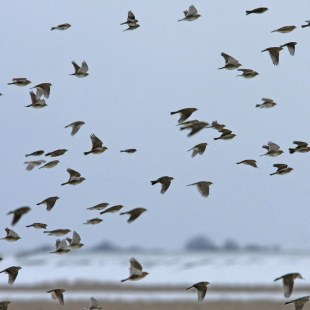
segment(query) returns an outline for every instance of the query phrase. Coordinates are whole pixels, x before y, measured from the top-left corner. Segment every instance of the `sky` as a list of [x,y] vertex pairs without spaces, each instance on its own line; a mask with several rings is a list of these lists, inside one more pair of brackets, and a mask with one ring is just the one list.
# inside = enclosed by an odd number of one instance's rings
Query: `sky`
[[[180,249],[189,238],[198,235],[208,236],[219,245],[230,237],[243,245],[251,242],[267,245],[278,244],[285,249],[309,249],[309,158],[309,154],[289,154],[288,149],[294,140],[310,142],[309,133],[310,98],[308,78],[310,40],[310,28],[301,29],[300,25],[310,18],[308,1],[249,1],[153,1],[45,1],[25,1],[11,0],[2,5],[1,18],[4,27],[0,28],[1,46],[0,107],[2,152],[1,195],[2,202],[0,224],[3,235],[5,227],[10,227],[11,217],[5,214],[21,206],[30,206],[32,210],[13,228],[23,238],[14,244],[1,241],[1,250],[14,251],[46,244],[54,245],[55,238],[24,226],[36,222],[47,223],[49,229],[68,228],[79,232],[85,245],[84,250],[104,240],[109,240],[119,246],[141,246],[151,248]],[[206,129],[190,138],[176,127],[178,117],[169,112],[192,106],[198,109],[192,118],[210,122],[216,120],[223,123],[237,135],[232,141],[213,141],[219,135],[214,129]],[[93,226],[83,225],[84,221],[98,216],[100,212],[85,210],[101,202],[124,205],[124,211],[143,206],[148,211],[133,223],[127,224],[127,217],[116,214],[101,216],[103,223]],[[69,151],[59,158],[60,164],[52,169],[35,169],[30,172],[25,170],[25,154],[41,149],[48,152],[64,147]],[[51,94],[46,108],[39,110],[23,107],[30,104],[29,88],[43,82],[52,82]],[[224,65],[221,51],[235,57],[243,66],[259,72],[258,76],[250,80],[237,77],[238,71],[217,70]],[[286,48],[281,51],[279,66],[274,66],[268,54],[260,52],[265,48],[290,42],[297,41],[295,57],[290,56]],[[280,145],[285,153],[278,158],[260,157],[264,152],[261,146],[271,140]],[[84,156],[83,152],[91,149],[90,137],[93,132],[109,149],[102,154]],[[59,186],[68,179],[67,167],[78,171],[88,180],[77,186]],[[79,64],[85,60],[89,67],[89,76],[81,79],[68,75],[73,72],[72,59]],[[172,176],[174,180],[166,193],[161,196],[159,185],[151,186],[150,181],[165,175]],[[191,3],[195,5],[202,17],[192,22],[177,22]],[[185,186],[198,181],[212,181],[209,198],[203,198],[195,188]],[[128,10],[132,10],[141,25],[137,30],[123,32]],[[275,169],[273,163],[286,163],[295,169],[286,176],[269,176]],[[36,204],[49,196],[61,197],[50,213]],[[200,142],[208,142],[206,153],[192,159],[188,150]],[[82,119],[86,124],[73,138],[65,125]],[[255,109],[262,97],[273,98],[277,104],[273,109]],[[25,87],[7,86],[13,77],[27,77],[33,82]],[[270,33],[275,29],[287,25],[297,25],[296,30],[288,34]],[[266,6],[270,9],[262,15],[245,15],[245,10]],[[69,22],[73,26],[65,32],[50,31],[51,26]],[[256,159],[259,169],[235,164],[244,159]],[[135,148],[139,151],[131,155],[119,152],[127,148]]]

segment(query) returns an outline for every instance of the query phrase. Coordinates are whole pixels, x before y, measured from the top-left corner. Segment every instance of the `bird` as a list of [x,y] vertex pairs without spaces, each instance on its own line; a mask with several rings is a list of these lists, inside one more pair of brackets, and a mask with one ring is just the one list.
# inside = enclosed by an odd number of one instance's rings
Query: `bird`
[[304,296],[302,297],[301,297],[297,299],[291,301],[285,302],[285,306],[286,304],[290,304],[293,303],[295,310],[302,310],[305,304],[306,303],[310,300],[310,296]]
[[197,108],[184,108],[177,111],[171,112],[170,111],[170,115],[179,114],[180,114],[180,118],[178,119],[178,123],[180,124],[187,120],[196,110],[197,112]]
[[103,202],[105,203],[100,203],[92,207],[87,208],[87,210],[102,210],[109,206],[109,203]]
[[30,225],[25,226],[28,227],[26,228],[32,227],[36,229],[45,229],[47,228],[47,224],[41,223],[34,223]]
[[84,152],[84,155],[93,154],[100,154],[107,150],[108,148],[104,146],[103,145],[102,141],[94,134],[91,134],[90,136],[92,144],[92,149],[90,151]]
[[210,123],[202,121],[197,121],[182,127],[179,129],[182,130],[186,129],[190,130],[190,133],[186,136],[190,137],[201,131],[203,129],[208,127]]
[[293,145],[294,144],[298,145],[294,148],[289,148],[289,153],[292,154],[296,152],[303,153],[305,153],[310,151],[310,146],[309,148],[308,143],[301,141],[293,141]]
[[308,24],[304,25],[301,25],[302,28],[309,27],[310,27],[310,20],[304,21]]
[[146,211],[148,210],[144,208],[136,208],[134,209],[133,209],[129,211],[120,213],[120,215],[123,215],[128,214],[129,216],[128,220],[126,221],[129,223],[130,223],[137,219],[140,215]]
[[68,181],[64,183],[60,184],[63,186],[67,184],[73,185],[77,185],[81,183],[85,180],[87,180],[83,177],[80,176],[82,175],[78,172],[72,169],[68,168],[67,171],[68,172],[70,176]]
[[200,143],[196,145],[195,146],[188,150],[189,151],[187,152],[192,151],[191,157],[193,158],[194,157],[198,154],[202,156],[205,151],[208,144],[206,143]]
[[289,52],[291,56],[294,56],[295,55],[295,51],[297,43],[298,42],[290,42],[286,43],[280,46],[283,48],[283,47],[287,47]]
[[12,286],[15,281],[18,275],[19,270],[20,270],[23,268],[19,266],[13,266],[8,268],[7,268],[1,271],[0,272],[1,273],[5,272],[4,273],[8,274],[8,284]]
[[202,302],[206,294],[207,290],[207,285],[211,284],[210,283],[205,281],[206,282],[199,282],[191,286],[186,289],[187,290],[194,288],[197,290],[198,298],[198,302]]
[[218,132],[221,132],[221,136],[214,138],[214,140],[230,140],[232,139],[237,135],[231,132],[233,131],[227,129],[223,129]]
[[261,51],[263,52],[268,51],[272,61],[274,65],[278,65],[279,63],[279,57],[280,51],[284,48],[280,47],[271,47],[267,48]]
[[66,229],[55,229],[57,230],[45,231],[43,232],[51,236],[63,236],[69,233],[72,230]]
[[163,194],[167,191],[171,183],[171,181],[175,178],[168,176],[163,176],[161,177],[156,180],[151,181],[151,185],[156,185],[154,184],[160,183],[161,185],[161,189],[160,193]]
[[90,300],[90,304],[88,308],[82,308],[82,310],[101,310],[102,308],[101,306],[100,308],[98,301],[93,297],[91,297]]
[[7,215],[13,214],[13,216],[11,224],[13,226],[17,223],[24,214],[28,213],[31,209],[30,207],[26,206],[22,207],[21,207],[12,211],[8,212]]
[[288,33],[292,31],[297,27],[293,25],[291,26],[284,26],[275,30],[271,31],[271,33],[275,32],[284,33]]
[[1,301],[0,304],[0,310],[7,310],[9,305],[11,302],[9,301]]
[[101,223],[103,220],[99,218],[95,218],[87,220],[84,224],[89,225],[95,225]]
[[8,83],[8,85],[25,86],[26,86],[32,82],[26,78],[14,78],[13,77],[12,82]]
[[67,149],[58,149],[53,151],[52,151],[45,154],[45,156],[56,157],[60,156],[66,153],[67,151]]
[[262,156],[266,156],[275,157],[280,155],[284,152],[280,149],[280,146],[275,143],[274,143],[270,141],[266,144],[268,145],[264,145],[261,147],[267,149],[267,151],[265,154],[259,155]]
[[66,240],[67,240],[69,244],[68,246],[73,249],[78,249],[85,245],[82,243],[81,242],[81,238],[79,234],[75,231],[73,231],[72,239],[70,238],[66,238]]
[[276,104],[273,99],[271,99],[263,97],[262,100],[263,102],[260,104],[256,104],[256,107],[259,108],[271,108],[275,106]]
[[45,292],[50,293],[51,293],[52,299],[56,300],[62,305],[64,305],[64,298],[63,293],[67,290],[63,289],[53,289]]
[[31,91],[29,92],[31,100],[31,104],[30,104],[24,107],[31,107],[36,109],[40,109],[46,107],[47,105],[44,99],[41,99],[41,92],[37,91],[36,95],[33,91]]
[[273,173],[270,174],[270,176],[278,174],[279,175],[284,175],[289,173],[294,169],[290,167],[286,164],[275,164],[272,166],[277,168],[277,171]]
[[61,239],[57,239],[56,242],[56,250],[49,253],[53,254],[57,254],[61,255],[66,254],[71,251],[68,247],[66,239],[60,240]]
[[242,164],[251,166],[255,168],[259,168],[257,166],[256,160],[250,159],[245,159],[247,160],[242,160],[242,161],[235,163],[238,164]]
[[75,72],[69,75],[73,75],[79,78],[83,78],[89,75],[90,74],[86,72],[89,70],[87,63],[85,62],[87,61],[83,61],[81,67],[78,65],[77,65],[75,61],[73,61],[71,62],[74,67]]
[[54,206],[56,202],[59,198],[58,196],[51,196],[36,204],[37,205],[45,204],[46,208],[47,211],[51,211]]
[[35,167],[39,166],[47,161],[43,160],[38,160],[36,161],[27,161],[23,163],[26,164],[26,170],[29,171],[33,170]]
[[5,228],[6,234],[7,235],[3,238],[1,238],[1,240],[5,240],[11,242],[17,241],[17,240],[21,239],[18,234],[14,231],[8,228]]
[[39,150],[32,152],[25,155],[25,157],[34,156],[40,156],[44,154],[44,150]]
[[41,83],[36,85],[31,89],[36,88],[36,90],[41,92],[44,97],[48,99],[50,94],[50,89],[52,85],[51,83]]
[[283,275],[273,280],[275,281],[282,280],[283,284],[283,286],[284,296],[287,298],[291,296],[293,289],[294,284],[294,280],[298,278],[300,279],[304,279],[300,273],[290,273]]
[[120,150],[121,153],[125,153],[132,154],[136,152],[138,150],[134,148],[132,148],[128,149]]
[[209,181],[200,181],[187,185],[188,186],[195,186],[200,193],[203,197],[208,197],[209,195],[209,189],[210,187],[213,183]]
[[63,23],[65,24],[61,24],[56,26],[51,27],[51,30],[58,30],[62,31],[66,30],[72,26],[68,23]]
[[39,168],[39,169],[46,168],[52,168],[58,165],[60,161],[58,160],[54,160],[49,162],[48,162],[44,165],[40,167]]
[[198,13],[198,12],[194,5],[190,5],[188,10],[184,10],[183,12],[185,17],[179,20],[178,19],[178,23],[180,21],[186,20],[187,21],[193,21],[197,19],[202,16]]
[[220,131],[226,127],[226,125],[218,123],[218,121],[212,121],[211,126],[208,128],[212,128],[220,132]]
[[73,122],[65,126],[65,128],[71,127],[72,128],[71,132],[71,136],[74,136],[85,123],[86,122],[80,121],[77,121]]
[[242,74],[241,75],[237,75],[242,77],[244,78],[249,79],[256,77],[255,76],[259,75],[259,73],[251,69],[239,69],[237,70],[242,72]]
[[246,10],[246,15],[253,14],[253,13],[256,14],[261,14],[267,11],[269,9],[266,7],[258,7],[260,8],[256,8],[251,10]]
[[100,215],[107,213],[114,213],[119,211],[125,206],[121,205],[116,205],[111,207],[110,207],[107,209],[99,213],[102,214]]
[[233,70],[238,68],[242,65],[236,59],[229,55],[223,52],[222,51],[221,55],[225,60],[225,66],[219,68],[217,69],[222,69]]
[[100,203],[92,207],[87,208],[87,210],[101,210],[105,209],[108,205],[109,207],[109,203]]
[[124,282],[128,280],[135,281],[142,279],[149,274],[147,273],[149,272],[144,272],[143,269],[142,265],[133,257],[130,260],[130,266],[129,270],[130,272],[130,276],[127,278],[120,281],[123,282]]

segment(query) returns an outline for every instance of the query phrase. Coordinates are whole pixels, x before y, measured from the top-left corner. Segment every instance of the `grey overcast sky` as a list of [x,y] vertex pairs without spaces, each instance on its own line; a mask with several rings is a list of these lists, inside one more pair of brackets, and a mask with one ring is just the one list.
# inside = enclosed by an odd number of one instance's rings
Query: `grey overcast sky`
[[[126,1],[76,0],[59,1],[11,0],[2,3],[0,36],[1,40],[0,80],[1,138],[1,210],[0,225],[3,236],[5,227],[10,227],[11,217],[5,214],[9,211],[28,204],[32,209],[13,229],[23,237],[19,242],[11,243],[1,242],[1,249],[14,250],[47,243],[54,244],[55,239],[25,226],[34,222],[46,222],[49,229],[68,228],[78,231],[87,247],[108,239],[119,246],[141,246],[179,249],[190,237],[201,234],[208,236],[218,244],[230,237],[241,243],[279,244],[284,248],[309,248],[310,220],[309,198],[310,178],[310,154],[288,154],[293,140],[310,141],[310,107],[309,74],[310,28],[301,29],[300,25],[310,19],[309,0],[289,1],[220,0],[214,1]],[[215,130],[207,129],[190,138],[176,128],[177,116],[170,116],[170,112],[187,107],[199,108],[192,118],[211,122],[217,119],[238,135],[232,141],[213,141],[219,135]],[[97,216],[99,212],[85,209],[101,202],[125,205],[124,211],[140,206],[149,209],[135,223],[127,224],[127,217],[114,214],[103,216],[103,222],[95,226],[82,225],[86,220]],[[59,159],[61,163],[56,168],[26,171],[24,154],[40,149],[50,151],[65,147],[69,151]],[[53,84],[46,108],[39,110],[23,107],[30,103],[29,86],[48,81]],[[238,59],[244,68],[250,68],[259,72],[259,76],[250,80],[237,77],[238,71],[217,70],[225,64],[220,52],[227,53]],[[290,56],[286,48],[281,53],[279,66],[274,66],[268,54],[260,51],[266,48],[290,42],[298,41],[295,57]],[[261,146],[271,140],[279,144],[286,153],[277,158],[259,157],[264,151]],[[109,149],[101,155],[82,155],[91,148],[90,133],[95,133]],[[88,180],[77,186],[59,186],[69,178],[66,169],[70,167],[82,173]],[[87,61],[90,75],[86,78],[78,79],[68,74],[73,73],[72,60],[78,62]],[[164,175],[176,178],[165,195],[161,195],[159,185],[151,186],[150,181]],[[126,20],[128,10],[132,10],[141,26],[138,30],[125,32],[120,23]],[[203,198],[195,188],[185,185],[201,180],[213,182],[208,199]],[[192,3],[202,16],[194,22],[177,22]],[[295,169],[292,173],[284,176],[269,176],[274,170],[273,163],[287,163]],[[61,198],[51,212],[35,204],[55,194]],[[64,126],[76,120],[82,120],[87,123],[74,138]],[[205,155],[192,158],[187,150],[201,142],[208,142]],[[278,104],[273,109],[259,110],[254,107],[263,97],[273,98]],[[33,83],[22,88],[6,85],[14,77],[28,77]],[[270,10],[261,15],[245,15],[245,10],[267,5]],[[297,25],[296,30],[288,34],[271,33],[271,31],[286,25]],[[51,26],[67,22],[73,26],[65,32],[50,31]],[[259,169],[235,164],[249,158],[257,160]],[[132,155],[120,153],[123,148],[137,148],[138,152]]]

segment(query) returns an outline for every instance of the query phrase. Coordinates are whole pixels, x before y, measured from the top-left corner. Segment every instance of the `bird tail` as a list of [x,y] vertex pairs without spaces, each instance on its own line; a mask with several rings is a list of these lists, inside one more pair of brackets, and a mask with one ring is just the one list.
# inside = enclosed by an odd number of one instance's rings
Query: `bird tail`
[[8,85],[12,85],[16,83],[12,82],[10,83],[6,84]]
[[173,115],[179,112],[173,111],[175,112],[170,112],[170,115]]
[[194,287],[192,286],[185,289],[188,290]]
[[154,185],[158,183],[158,181],[151,181],[151,185]]
[[91,151],[87,152],[84,152],[84,155],[87,155],[91,153]]
[[275,173],[271,173],[270,176],[277,174],[276,171]]
[[126,278],[126,279],[121,280],[121,282],[124,282],[128,280],[130,278]]
[[221,138],[219,137],[215,138],[213,139],[215,140],[219,140]]
[[295,152],[295,149],[291,148],[289,148],[289,153],[292,154]]
[[226,66],[218,68],[219,69],[224,69],[225,67]]
[[124,22],[119,25],[122,25],[127,24],[127,22]]
[[300,27],[304,28],[310,26],[308,25],[303,25]]
[[69,183],[67,182],[63,183],[60,185],[63,186]]
[[256,104],[256,107],[260,107],[261,105],[260,104]]
[[241,164],[241,162],[237,162],[236,164]]
[[248,15],[252,13],[252,12],[247,10],[246,13],[246,15]]

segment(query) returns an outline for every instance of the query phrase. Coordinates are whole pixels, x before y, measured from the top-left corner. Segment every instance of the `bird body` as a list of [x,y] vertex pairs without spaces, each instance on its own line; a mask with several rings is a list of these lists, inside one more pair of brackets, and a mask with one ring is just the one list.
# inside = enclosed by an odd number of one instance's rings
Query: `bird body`
[[225,60],[225,66],[219,68],[217,69],[222,69],[233,70],[238,68],[242,65],[236,59],[229,55],[223,52],[222,51],[221,55]]
[[155,185],[155,184],[159,183],[163,186],[161,186],[161,190],[160,193],[163,194],[167,191],[171,183],[171,181],[175,178],[168,176],[164,176],[157,179],[158,180],[151,181],[151,185]]
[[196,111],[197,111],[197,108],[185,108],[172,112],[170,112],[171,115],[178,114],[180,114],[180,119],[179,117],[178,123],[181,124],[185,121]]
[[292,31],[297,27],[295,26],[291,25],[293,26],[284,26],[275,30],[271,31],[272,33],[275,32],[284,33],[288,33]]
[[86,152],[84,152],[84,155],[93,154],[100,154],[107,150],[108,148],[104,146],[103,147],[103,143],[95,134],[91,134],[90,138],[91,138],[92,145],[92,149],[90,151]]
[[266,7],[258,7],[260,8],[251,9],[253,10],[248,10],[246,11],[246,15],[253,14],[253,13],[256,14],[261,14],[267,11],[269,9]]
[[81,183],[85,180],[87,180],[83,177],[80,176],[82,175],[78,172],[72,169],[68,168],[67,171],[68,172],[70,176],[68,181],[64,183],[60,184],[63,186],[67,184],[73,185],[77,185]]
[[186,20],[184,21],[193,21],[197,19],[202,16],[198,13],[198,12],[194,5],[190,5],[188,10],[183,11],[185,17],[179,20],[178,19],[178,23],[180,21]]
[[39,151],[35,151],[31,153],[25,155],[25,157],[34,156],[40,156],[44,154],[44,151],[42,150],[37,150]]
[[303,153],[309,152],[310,150],[310,146],[309,148],[308,143],[301,141],[294,141],[293,143],[297,145],[295,148],[289,148],[289,153],[292,154],[296,152]]
[[62,305],[64,305],[64,298],[63,293],[67,290],[61,289],[54,289],[47,291],[47,293],[51,293],[52,299],[56,300]]
[[25,226],[29,228],[30,227],[32,227],[36,229],[45,229],[47,228],[47,224],[41,223],[34,223],[30,225]]
[[40,169],[44,168],[48,168],[49,169],[54,167],[58,165],[60,161],[58,160],[55,160],[48,162],[44,165],[38,168]]
[[284,296],[287,298],[291,296],[293,289],[294,284],[294,280],[298,278],[300,279],[304,279],[301,275],[300,273],[290,273],[283,275],[275,279],[274,281],[282,280],[283,284],[283,286]]
[[26,78],[14,78],[13,77],[12,82],[8,83],[8,85],[25,86],[26,86],[32,82],[30,81]]
[[48,211],[50,211],[54,206],[56,202],[59,198],[58,196],[51,196],[53,197],[49,197],[38,203],[36,204],[38,205],[45,204],[47,212]]
[[79,78],[83,78],[89,75],[89,73],[87,72],[89,69],[87,64],[84,60],[82,63],[81,67],[78,65],[77,65],[75,61],[72,61],[72,65],[74,66],[75,72],[69,75],[73,75]]
[[55,229],[57,230],[45,231],[43,232],[51,236],[63,236],[69,233],[71,231],[68,229]]
[[221,134],[222,132],[221,136],[214,138],[214,140],[229,140],[233,139],[236,135],[237,134],[233,134],[231,130],[225,129],[220,130]]
[[203,197],[208,197],[209,195],[209,191],[210,185],[214,184],[213,183],[209,181],[201,181],[194,183],[187,185],[188,186],[195,186],[199,192]]
[[3,238],[0,239],[8,241],[10,242],[14,242],[20,239],[21,239],[18,234],[14,231],[8,228],[5,228],[6,234],[7,235]]
[[68,151],[65,149],[59,149],[55,150],[51,152],[45,154],[45,156],[56,157],[60,156],[66,153]]
[[239,69],[237,70],[242,72],[242,74],[237,76],[240,76],[246,79],[250,79],[255,77],[255,76],[259,75],[259,73],[251,69]]
[[148,272],[144,272],[143,269],[142,265],[133,257],[130,260],[130,266],[129,270],[130,272],[130,276],[127,278],[120,281],[123,282],[124,282],[128,280],[133,281],[137,281],[144,278],[144,277],[148,275]]
[[126,221],[129,223],[130,223],[137,219],[140,215],[146,211],[148,211],[144,208],[136,208],[126,212],[120,213],[120,215],[123,215],[128,214],[129,216],[128,220]]
[[105,210],[99,213],[102,214],[100,215],[107,213],[114,213],[119,211],[125,206],[121,205],[116,205],[111,207],[110,207]]
[[102,210],[106,208],[109,204],[110,203],[100,203],[92,207],[86,208],[89,210]]
[[272,166],[277,168],[277,171],[273,173],[270,174],[270,176],[278,174],[279,175],[284,175],[289,173],[294,169],[290,167],[287,166],[289,165],[283,164],[275,164]]
[[66,30],[72,26],[68,23],[63,23],[65,24],[62,24],[52,27],[51,30],[58,30],[62,31]]
[[194,157],[198,154],[201,155],[204,153],[208,144],[206,143],[200,143],[196,145],[195,146],[188,150],[189,151],[187,152],[192,151],[191,157],[193,158]]
[[94,225],[98,224],[103,221],[102,219],[98,218],[95,218],[87,220],[84,224],[87,224]]
[[18,222],[23,215],[27,213],[31,210],[30,207],[26,206],[24,206],[9,212],[7,215],[13,214],[13,216],[11,224],[13,226]]
[[244,160],[241,161],[236,163],[237,164],[242,164],[251,166],[255,168],[258,168],[256,162],[256,160],[248,159]]
[[276,105],[276,101],[275,103],[272,99],[266,98],[262,98],[263,103],[259,104],[256,105],[257,108],[271,108],[275,106]]
[[202,302],[206,294],[207,290],[207,285],[211,284],[210,283],[205,281],[206,282],[199,282],[191,286],[186,289],[187,290],[194,288],[197,290],[198,298],[198,302]]
[[132,154],[136,152],[138,150],[134,148],[130,148],[130,149],[121,150],[119,151],[123,153],[124,152],[125,153]]
[[19,266],[13,266],[8,268],[7,268],[1,271],[0,272],[1,273],[5,272],[4,273],[8,274],[8,284],[12,286],[15,281],[18,275],[19,270],[20,270],[23,268]]
[[72,128],[71,132],[71,136],[74,136],[85,123],[86,122],[80,121],[76,121],[74,122],[69,124],[64,127],[66,128],[70,127]]

